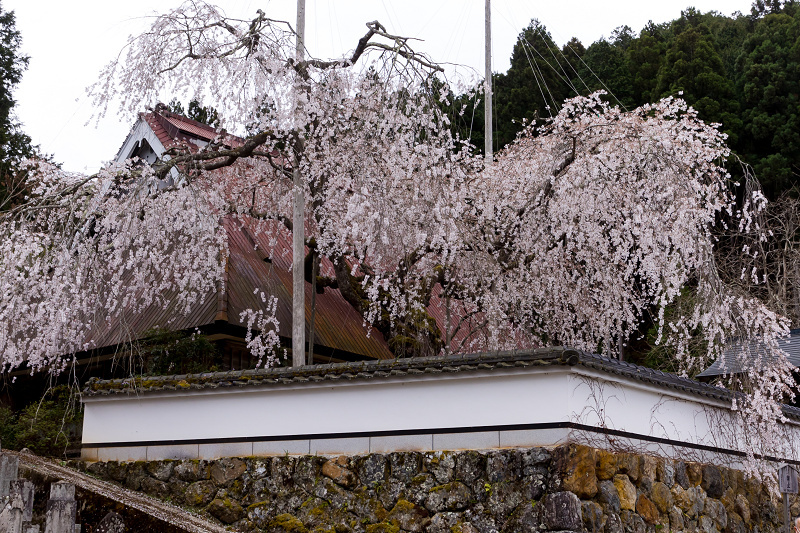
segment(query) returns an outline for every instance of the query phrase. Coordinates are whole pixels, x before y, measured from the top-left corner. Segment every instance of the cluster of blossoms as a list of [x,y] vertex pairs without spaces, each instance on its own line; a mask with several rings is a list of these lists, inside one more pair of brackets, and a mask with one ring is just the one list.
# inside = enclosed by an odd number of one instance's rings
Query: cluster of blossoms
[[49,164],[40,162],[28,171],[28,198],[19,207],[0,215],[0,292],[0,351],[3,372],[24,364],[33,371],[49,368],[59,370],[71,359],[71,354],[93,348],[92,331],[107,321],[120,321],[120,342],[133,340],[125,336],[125,321],[152,304],[162,302],[181,313],[188,313],[204,294],[210,293],[221,278],[225,241],[209,198],[198,199],[196,190],[186,187],[159,191],[150,168],[113,165],[90,177],[66,173]]

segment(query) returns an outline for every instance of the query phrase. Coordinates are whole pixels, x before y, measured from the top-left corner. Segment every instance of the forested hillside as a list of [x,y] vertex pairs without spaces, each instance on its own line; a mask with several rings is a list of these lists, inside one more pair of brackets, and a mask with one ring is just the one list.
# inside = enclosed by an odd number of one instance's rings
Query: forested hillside
[[[587,46],[574,38],[561,48],[555,43],[545,27],[535,19],[523,29],[513,50],[508,72],[494,74],[495,151],[515,139],[525,120],[541,122],[556,113],[565,98],[602,89],[607,91],[611,102],[629,109],[672,95],[680,95],[697,110],[704,121],[720,123],[735,154],[752,166],[768,198],[776,199],[785,191],[800,184],[800,3],[794,0],[757,0],[749,14],[724,15],[718,12],[701,13],[692,8],[683,11],[679,19],[660,24],[651,23],[637,32],[626,26],[616,28],[605,38]],[[474,146],[483,148],[483,106],[479,104],[473,116],[471,104],[468,112],[454,120],[462,138],[471,135]],[[460,104],[466,104],[470,97],[462,97]],[[732,166],[734,175],[742,171]]]

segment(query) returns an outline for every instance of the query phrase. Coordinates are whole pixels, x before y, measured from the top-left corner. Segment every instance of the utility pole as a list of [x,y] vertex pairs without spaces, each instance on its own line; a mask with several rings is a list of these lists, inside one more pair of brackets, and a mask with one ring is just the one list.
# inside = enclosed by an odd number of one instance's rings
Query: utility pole
[[[305,205],[304,194],[304,185],[301,178],[300,167],[300,157],[296,150],[293,160],[293,258],[293,309],[292,332],[292,366],[301,366],[305,364],[305,301],[304,258],[305,254],[304,231],[304,209]],[[304,55],[305,9],[305,0],[297,0],[297,20],[296,61],[302,60]],[[296,135],[300,136],[302,132],[298,131]],[[301,88],[296,87],[296,92]],[[298,138],[298,143],[302,142]]]
[[492,111],[492,79],[491,56],[491,0],[485,0],[485,160],[487,165],[492,162],[493,150]]

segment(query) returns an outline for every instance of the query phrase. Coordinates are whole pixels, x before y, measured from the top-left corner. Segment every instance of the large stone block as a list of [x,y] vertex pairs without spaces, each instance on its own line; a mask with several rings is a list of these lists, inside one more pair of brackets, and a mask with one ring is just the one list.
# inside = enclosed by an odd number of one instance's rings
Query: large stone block
[[47,504],[45,516],[45,526],[44,533],[61,533],[74,531],[77,512],[77,503],[74,498],[75,492],[75,488],[73,484],[61,482],[51,483],[50,498]]
[[200,461],[194,460],[185,460],[177,463],[174,467],[173,475],[179,480],[190,483],[202,480],[207,479],[207,471],[201,471]]
[[634,511],[636,503],[637,493],[635,486],[632,484],[627,475],[623,474],[619,474],[614,477],[613,483],[619,496],[620,506],[620,510],[625,510]]
[[164,482],[151,477],[147,477],[142,480],[141,486],[141,490],[150,495],[157,498],[164,499],[170,495],[170,487]]
[[[396,452],[388,455],[390,468],[390,476],[407,483],[420,473],[422,462],[422,455],[418,452],[406,452],[400,453]],[[477,452],[467,452],[458,455],[462,463],[466,461],[467,465],[463,467],[460,472],[463,477],[457,477],[457,479],[469,483],[473,479],[467,479],[468,475],[475,471],[469,461],[472,456],[476,456],[483,457]],[[478,478],[482,473],[482,469],[478,474]],[[459,471],[457,463],[457,473]]]
[[195,507],[204,507],[209,504],[216,494],[217,489],[213,482],[209,480],[202,480],[189,485],[184,493],[184,500],[187,505]]
[[[518,507],[515,511],[503,525],[500,531],[512,531],[516,533],[540,533],[539,524],[539,514],[535,506],[531,504],[525,503]],[[445,533],[451,533],[458,530],[448,529]]]
[[696,519],[703,511],[707,497],[704,491],[699,487],[692,487],[686,490],[676,484],[672,490],[675,504],[691,519]]
[[651,481],[655,481],[659,462],[659,459],[651,456],[642,456],[641,465],[641,474],[642,478],[647,478],[651,480]]
[[691,486],[687,472],[686,462],[680,461],[675,464],[675,480],[683,489],[687,489]]
[[703,466],[697,463],[690,462],[686,466],[686,472],[691,486],[697,486],[701,485],[702,481],[703,471]]
[[540,520],[547,530],[556,531],[562,530],[577,531],[583,528],[582,508],[580,499],[572,492],[564,491],[546,495],[541,502],[541,513]]
[[236,479],[240,477],[247,469],[245,462],[237,458],[226,458],[213,462],[209,470],[211,480],[219,487],[227,487]]
[[424,503],[430,490],[437,485],[435,478],[430,474],[425,473],[414,477],[407,486],[406,493],[406,499],[418,505],[424,505]]
[[636,454],[625,453],[618,455],[618,469],[619,473],[627,475],[630,480],[635,483],[639,481],[641,474],[641,469],[642,457]]
[[348,463],[346,457],[342,456],[326,461],[322,466],[321,473],[343,487],[352,488],[356,486],[357,480],[355,474],[348,469],[346,467]]
[[592,501],[582,502],[582,516],[584,529],[589,533],[601,533],[604,529],[606,522],[606,517],[601,507],[596,503]]
[[597,450],[596,458],[597,457],[596,475],[599,480],[611,480],[617,472],[617,455],[604,450]]
[[624,529],[620,515],[616,513],[609,513],[606,518],[605,533],[623,533]]
[[395,498],[391,505],[387,507],[381,499],[375,497],[370,490],[362,487],[353,492],[354,498],[347,509],[368,522],[378,522],[384,520],[388,514],[387,508],[390,509],[394,508],[399,498]]
[[517,483],[502,482],[492,485],[490,493],[486,503],[497,523],[502,523],[506,521],[513,510],[524,501],[521,491],[521,485]]
[[646,533],[647,527],[642,517],[631,511],[626,510],[621,513],[621,518],[623,529],[626,533]]
[[402,530],[414,533],[419,533],[425,531],[430,521],[430,514],[425,508],[416,505],[406,500],[400,500],[389,513],[386,520],[390,523],[397,523]]
[[298,459],[294,457],[274,457],[270,463],[270,478],[276,490],[292,490],[294,487],[293,473]]
[[246,513],[239,503],[228,498],[216,498],[207,506],[207,511],[222,522],[226,524],[231,524],[242,518]]
[[128,465],[123,483],[125,487],[131,490],[140,490],[142,482],[145,478],[149,477],[144,468],[146,463],[142,461],[138,461],[128,464]]
[[747,533],[747,528],[743,520],[739,515],[734,512],[729,514],[728,518],[728,522],[727,526],[725,530],[726,533]]
[[579,498],[592,499],[597,493],[596,458],[596,449],[580,445],[570,445],[557,449],[554,459],[554,467],[561,477],[561,489],[576,494]]
[[672,494],[666,484],[659,482],[654,482],[650,492],[650,498],[657,507],[661,513],[666,513],[673,507],[673,499]]
[[433,513],[438,513],[444,511],[461,511],[467,508],[472,498],[471,492],[466,485],[457,481],[438,486],[432,488],[425,502],[425,507]]
[[0,500],[0,530],[4,533],[21,533],[23,520],[24,506],[20,493],[13,494],[12,492],[6,499]]
[[675,484],[675,467],[671,460],[666,459],[659,462],[656,475],[656,480],[665,484],[669,489]]
[[599,491],[598,496],[598,500],[604,505],[607,510],[607,512],[619,514],[621,510],[621,504],[619,494],[615,484],[611,481],[606,480],[600,482],[598,486]]
[[28,522],[32,521],[34,500],[34,492],[35,488],[32,482],[22,479],[18,479],[10,483],[10,495],[13,499],[14,496],[19,496],[22,507],[22,522]]
[[719,529],[722,530],[726,528],[728,523],[728,516],[723,504],[719,500],[708,498],[705,503],[703,513],[711,518]]
[[63,482],[55,482],[51,484],[50,491],[50,500],[74,501],[75,497],[75,488],[74,484]]
[[501,451],[492,451],[487,454],[486,469],[487,478],[490,483],[505,482],[512,482],[520,479],[522,474],[523,466],[523,459],[521,455],[511,450],[505,450]]
[[307,533],[307,529],[300,520],[289,513],[283,513],[276,516],[270,520],[267,529],[268,531],[278,533],[278,532]]
[[103,518],[94,531],[97,533],[124,533],[125,529],[124,521],[120,515],[112,511]]
[[160,481],[165,482],[169,480],[172,475],[175,465],[175,461],[152,461],[147,464],[146,470],[150,476]]
[[406,488],[406,484],[391,477],[387,482],[379,486],[375,491],[381,503],[385,508],[390,509],[394,507],[401,496],[405,494]]
[[710,498],[719,498],[723,495],[725,488],[721,471],[718,467],[711,465],[704,465],[702,469],[702,478],[700,484]]
[[356,460],[356,470],[361,483],[367,486],[374,486],[385,482],[387,477],[388,464],[385,456],[381,454],[371,454]]
[[680,531],[684,530],[685,526],[684,514],[677,506],[673,506],[669,511],[669,517],[670,531]]
[[436,478],[437,483],[443,484],[453,481],[455,468],[455,455],[453,452],[444,451],[440,452],[429,452],[423,454],[423,463],[424,469]]
[[751,518],[750,505],[748,501],[742,494],[738,494],[735,499],[734,506],[735,511],[741,517],[745,524],[750,524]]
[[637,499],[636,504],[636,512],[648,523],[652,525],[656,524],[660,518],[658,510],[655,504],[647,498],[644,494],[640,494]]

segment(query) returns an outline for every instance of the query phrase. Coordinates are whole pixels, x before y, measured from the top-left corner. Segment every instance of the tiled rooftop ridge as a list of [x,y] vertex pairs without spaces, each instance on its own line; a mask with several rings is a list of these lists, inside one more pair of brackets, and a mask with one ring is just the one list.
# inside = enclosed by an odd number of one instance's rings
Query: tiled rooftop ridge
[[[138,394],[156,392],[311,383],[326,381],[353,380],[398,377],[431,374],[502,370],[540,366],[578,366],[636,380],[648,384],[726,402],[731,400],[733,393],[726,389],[672,374],[568,348],[555,347],[503,352],[495,352],[436,357],[388,359],[296,367],[283,367],[222,372],[104,380],[93,378],[85,385],[84,394],[90,396],[117,394]],[[785,414],[800,420],[800,408],[785,406]]]

